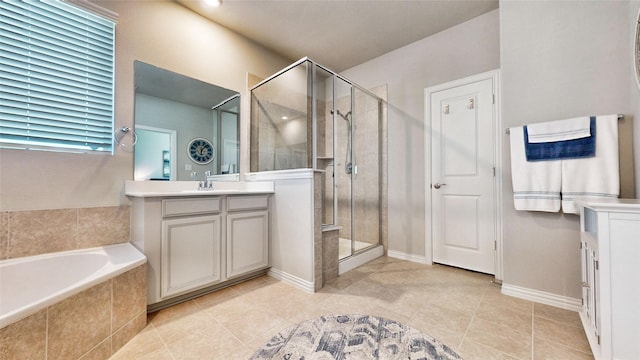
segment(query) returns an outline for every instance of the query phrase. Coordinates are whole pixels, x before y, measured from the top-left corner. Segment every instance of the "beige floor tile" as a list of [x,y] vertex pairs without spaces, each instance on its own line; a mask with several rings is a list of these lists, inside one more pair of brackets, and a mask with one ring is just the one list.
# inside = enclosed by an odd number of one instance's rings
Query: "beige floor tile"
[[570,348],[587,353],[590,353],[590,347],[586,336],[582,327],[576,327],[564,324],[538,317],[534,319],[533,333],[535,338],[545,340],[563,345]]
[[398,308],[389,308],[380,306],[376,306],[368,313],[371,315],[376,316],[396,321],[403,323],[408,324],[411,319],[411,317],[400,313],[394,310]]
[[462,313],[437,304],[427,304],[421,307],[413,316],[414,321],[423,323],[423,324],[435,327],[443,327],[451,330],[455,332],[459,332],[464,333],[470,325],[472,319],[472,315],[467,313]]
[[184,359],[226,359],[225,355],[244,347],[240,341],[230,334],[221,332],[207,335],[196,333],[191,334],[177,341],[167,345],[169,351],[175,360]]
[[521,359],[531,359],[532,345],[531,333],[522,332],[516,331],[508,327],[486,320],[476,318],[473,321],[465,337],[464,341],[469,341],[488,346],[506,354]]
[[229,301],[233,301],[237,297],[241,295],[241,293],[231,287],[227,287],[199,297],[193,300],[196,304],[203,308],[207,308],[213,306]]
[[432,337],[445,344],[456,351],[463,339],[465,332],[463,331],[456,331],[437,325],[435,325],[431,322],[426,322],[419,318],[415,318],[406,323],[413,328],[420,331],[424,334]]
[[[137,358],[136,357],[135,360],[175,360],[167,348],[163,348],[158,350],[157,350],[143,357]],[[127,359],[134,360],[134,359],[135,358],[125,358]]]
[[457,352],[460,356],[466,360],[513,360],[517,359],[498,350],[481,344],[476,343],[472,341],[464,340],[461,345]]
[[269,284],[279,283],[277,279],[264,275],[266,276],[261,276],[232,286],[231,288],[238,292],[243,293],[249,291],[251,291]]
[[534,316],[543,318],[568,325],[576,327],[582,327],[581,321],[577,312],[543,304],[538,303],[534,303]]
[[148,315],[148,322],[158,325],[171,322],[175,320],[201,310],[201,307],[195,302],[191,300],[161,310]]
[[246,360],[250,358],[255,352],[258,348],[257,346],[255,350],[244,347],[243,347],[229,353],[225,356],[225,359],[230,360]]
[[512,310],[525,312],[528,313],[533,313],[533,302],[502,294],[501,292],[501,288],[496,286],[489,286],[482,299],[482,302],[488,302],[492,304],[500,307],[507,308]]
[[327,282],[324,286],[328,288],[324,291],[331,291],[331,289],[339,289],[337,290],[343,289],[357,282],[366,277],[369,274],[365,272],[358,269],[353,269],[355,270],[350,271],[345,274],[341,275],[337,278]]
[[128,359],[247,359],[277,333],[302,321],[333,314],[368,314],[400,321],[436,339],[457,351],[466,359],[531,359],[533,353],[537,359],[583,359],[591,356],[583,331],[574,313],[501,294],[500,287],[490,283],[490,276],[440,265],[429,266],[386,257],[372,261],[333,280],[316,293],[309,293],[269,277],[264,276],[217,291],[149,315],[149,325],[111,358],[117,360]]
[[173,319],[169,322],[165,322],[158,324],[154,323],[154,327],[164,343],[168,345],[169,344],[175,342],[196,332],[207,334],[208,333],[217,333],[225,329],[213,317],[204,310],[200,311],[192,312],[182,317]]
[[476,318],[492,321],[518,331],[530,333],[532,332],[532,314],[529,312],[517,311],[510,308],[505,308],[495,304],[487,302],[483,302],[479,307],[475,315]]
[[571,360],[582,360],[595,359],[591,353],[587,353],[580,351],[555,343],[537,338],[534,341],[534,359],[539,360],[552,360],[556,359]]
[[119,360],[140,359],[158,352],[166,351],[165,345],[153,326],[154,325],[149,324],[129,342],[127,343],[110,358],[113,360]]

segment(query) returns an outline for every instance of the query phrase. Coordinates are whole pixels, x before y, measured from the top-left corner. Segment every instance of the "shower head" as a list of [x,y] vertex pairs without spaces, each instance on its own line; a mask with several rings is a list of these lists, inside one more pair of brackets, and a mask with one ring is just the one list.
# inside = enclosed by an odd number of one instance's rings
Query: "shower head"
[[[339,111],[341,110],[336,110],[337,114],[345,120],[345,121],[350,122],[350,118],[352,114],[352,112],[350,111],[345,114],[343,114]],[[331,110],[331,114],[335,113],[333,112],[335,111]]]

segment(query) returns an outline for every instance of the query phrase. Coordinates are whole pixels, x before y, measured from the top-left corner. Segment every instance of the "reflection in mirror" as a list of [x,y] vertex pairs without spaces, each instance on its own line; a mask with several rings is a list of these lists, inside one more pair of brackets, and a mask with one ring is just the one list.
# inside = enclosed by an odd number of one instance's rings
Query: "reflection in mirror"
[[[238,92],[200,81],[135,60],[134,64],[135,78],[135,129],[138,136],[134,154],[134,180],[203,180],[207,174],[233,174],[239,172],[239,146],[240,96]],[[191,141],[198,138],[203,141]]]

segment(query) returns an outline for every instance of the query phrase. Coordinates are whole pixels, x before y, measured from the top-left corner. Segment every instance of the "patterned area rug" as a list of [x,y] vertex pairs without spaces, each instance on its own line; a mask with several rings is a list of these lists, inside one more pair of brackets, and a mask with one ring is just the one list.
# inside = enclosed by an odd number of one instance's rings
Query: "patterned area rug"
[[414,329],[396,321],[374,316],[358,315],[330,315],[302,322],[277,334],[250,358],[253,360],[270,359],[296,360],[323,359],[429,359],[462,359],[452,349],[436,340]]

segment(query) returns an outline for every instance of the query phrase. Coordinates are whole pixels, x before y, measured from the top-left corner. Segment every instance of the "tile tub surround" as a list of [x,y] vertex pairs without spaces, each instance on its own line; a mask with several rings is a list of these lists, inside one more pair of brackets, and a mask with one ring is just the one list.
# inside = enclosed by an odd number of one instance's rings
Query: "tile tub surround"
[[275,334],[302,321],[329,314],[363,313],[399,321],[432,337],[449,346],[465,360],[508,359],[593,359],[577,313],[500,294],[500,287],[491,283],[490,276],[439,265],[430,266],[387,257],[382,257],[345,273],[329,282],[318,292],[310,293],[267,276],[254,279],[151,314],[148,326],[115,354],[111,360],[160,359],[247,359],[260,348]]
[[130,206],[125,206],[107,207],[39,210],[25,211],[10,211],[0,212],[0,260],[63,251],[129,242],[130,236]]
[[0,330],[0,359],[107,359],[143,329],[147,325],[146,304],[146,263],[77,294],[24,319],[14,323]]

